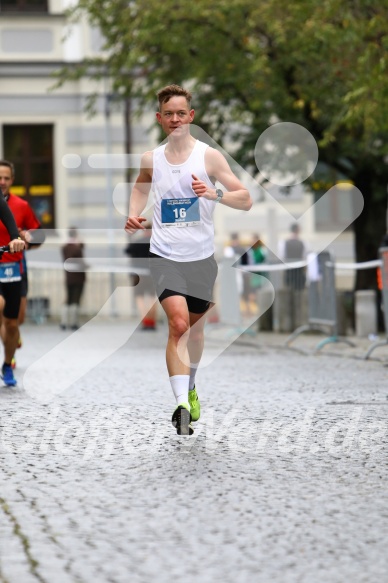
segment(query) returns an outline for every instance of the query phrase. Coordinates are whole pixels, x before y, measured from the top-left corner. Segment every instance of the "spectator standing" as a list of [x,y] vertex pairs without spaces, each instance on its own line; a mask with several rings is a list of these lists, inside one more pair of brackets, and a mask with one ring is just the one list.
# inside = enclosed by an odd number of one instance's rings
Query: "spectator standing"
[[[285,262],[294,262],[306,260],[307,254],[306,246],[300,237],[300,228],[297,223],[293,223],[290,228],[291,235],[285,240],[280,242],[279,251],[279,258]],[[297,290],[301,290],[305,288],[306,280],[306,269],[304,266],[299,268],[291,269],[286,270],[285,277],[285,283],[286,287]]]
[[80,304],[86,279],[84,255],[84,243],[78,237],[78,233],[76,227],[70,227],[68,233],[68,240],[62,247],[62,255],[64,262],[68,260],[77,267],[78,271],[72,271],[65,269],[66,302],[62,309],[62,315],[60,327],[64,330],[68,329],[77,330],[79,327],[79,318]]
[[[155,288],[149,267],[149,258],[151,231],[152,226],[151,223],[145,223],[145,231],[137,239],[130,242],[125,249],[125,253],[132,258],[130,266],[134,268],[135,272],[130,274],[131,285],[134,286],[134,292],[137,309],[141,319],[142,325],[142,329],[148,331],[156,330],[157,320],[157,298]],[[140,275],[136,273],[136,268],[142,271],[147,270],[147,273],[140,273]]]
[[[232,258],[236,258],[236,265],[248,265],[249,261],[247,247],[242,245],[238,233],[235,232],[230,234],[230,241],[229,245],[225,247],[224,253],[225,257]],[[250,279],[251,277],[249,273],[238,270],[236,273],[238,290],[243,304],[242,308],[248,317],[250,314],[250,300],[251,290]]]
[[[268,253],[266,248],[264,244],[259,235],[255,234],[253,237],[253,243],[251,247],[247,252],[248,260],[248,265],[259,265],[266,262],[267,257]],[[254,298],[256,299],[255,294],[256,291],[265,284],[267,275],[263,272],[254,272],[254,274],[251,278],[251,288],[254,294]]]
[[[240,264],[244,264],[243,261],[245,260],[245,265],[247,260],[246,257],[246,247],[240,242],[240,238],[238,233],[234,232],[230,234],[230,241],[229,245],[225,247],[225,257],[236,257],[236,259],[241,258]],[[245,255],[245,259],[244,258]]]

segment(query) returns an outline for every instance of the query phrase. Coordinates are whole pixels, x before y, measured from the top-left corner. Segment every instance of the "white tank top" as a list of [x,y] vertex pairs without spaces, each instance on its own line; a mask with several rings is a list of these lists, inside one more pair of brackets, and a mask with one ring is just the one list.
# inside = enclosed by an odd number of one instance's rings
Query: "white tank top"
[[210,257],[214,252],[214,237],[213,214],[215,206],[215,201],[196,196],[192,188],[192,173],[213,188],[214,186],[206,172],[205,165],[205,152],[208,145],[197,140],[189,157],[183,164],[175,165],[168,162],[165,155],[166,144],[156,148],[153,152],[153,165],[152,188],[154,196],[154,209],[152,234],[150,245],[150,252],[175,261],[182,262],[201,260]]

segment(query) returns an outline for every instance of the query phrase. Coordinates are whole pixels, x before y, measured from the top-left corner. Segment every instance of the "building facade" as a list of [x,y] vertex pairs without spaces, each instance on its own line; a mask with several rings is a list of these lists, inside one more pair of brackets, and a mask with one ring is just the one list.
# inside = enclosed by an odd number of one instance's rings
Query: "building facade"
[[[86,57],[100,54],[103,43],[100,34],[84,20],[70,24],[65,12],[73,0],[0,0],[0,157],[11,160],[15,164],[16,174],[13,192],[25,198],[33,207],[47,233],[46,243],[32,258],[60,262],[59,243],[64,239],[69,225],[78,227],[87,245],[87,253],[96,257],[113,255],[122,259],[126,236],[123,229],[128,207],[129,182],[128,168],[137,166],[140,153],[157,145],[157,131],[152,129],[153,112],[146,113],[140,121],[132,122],[125,104],[116,102],[112,96],[108,79],[97,83],[88,79],[68,82],[55,90],[55,72],[64,66],[80,62]],[[253,188],[255,203],[250,213],[241,213],[219,206],[215,215],[217,252],[221,254],[231,232],[238,230],[246,242],[251,241],[252,233],[258,233],[272,250],[276,251],[278,240],[287,234],[291,220],[285,209],[296,217],[301,216],[312,203],[312,196],[302,188],[296,188],[287,196],[278,188],[272,187],[269,194],[258,187],[244,171],[237,168],[243,181]],[[339,230],[333,217],[337,211],[327,207],[322,229],[313,213],[306,214],[302,224],[303,236],[312,249],[326,239],[330,240],[330,229]],[[352,256],[352,234],[348,230],[333,243],[336,258],[349,260]],[[92,93],[96,93],[95,116],[85,114],[86,101]]]
[[[90,161],[90,156],[105,154],[125,154],[130,130],[132,153],[143,151],[152,139],[140,123],[130,127],[125,118],[125,106],[114,102],[110,94],[108,81],[97,83],[82,79],[53,90],[56,80],[54,75],[61,67],[82,61],[85,57],[97,54],[101,49],[101,40],[98,32],[82,21],[69,27],[65,11],[69,2],[60,0],[2,0],[0,7],[0,155],[14,162],[16,174],[13,192],[26,198],[35,210],[45,228],[54,232],[75,224],[82,229],[122,228],[126,209],[128,189],[119,187],[127,181],[125,162],[122,167],[108,168],[104,160]],[[89,117],[85,112],[86,100],[91,93],[96,93],[95,116]],[[116,190],[112,207],[112,189]]]

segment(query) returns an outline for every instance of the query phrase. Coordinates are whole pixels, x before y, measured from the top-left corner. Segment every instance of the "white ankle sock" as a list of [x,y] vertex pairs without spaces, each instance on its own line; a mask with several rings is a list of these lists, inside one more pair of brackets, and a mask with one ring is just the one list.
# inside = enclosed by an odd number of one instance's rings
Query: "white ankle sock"
[[177,405],[184,403],[188,403],[188,391],[190,375],[175,375],[170,377],[169,378],[171,387],[175,397]]

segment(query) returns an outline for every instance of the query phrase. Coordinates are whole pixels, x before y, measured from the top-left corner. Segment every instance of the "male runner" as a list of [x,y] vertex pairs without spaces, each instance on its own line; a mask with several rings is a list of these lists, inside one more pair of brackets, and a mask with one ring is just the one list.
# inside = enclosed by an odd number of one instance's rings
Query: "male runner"
[[[146,205],[151,187],[154,194],[154,206],[153,225],[150,249],[150,266],[159,300],[167,316],[169,331],[166,353],[167,367],[177,406],[172,417],[172,423],[179,435],[190,435],[194,432],[190,421],[198,421],[200,414],[200,406],[195,386],[195,376],[203,351],[205,314],[213,304],[212,292],[217,273],[217,265],[214,258],[214,237],[213,212],[218,203],[237,209],[250,210],[252,203],[249,193],[232,171],[225,158],[219,151],[196,139],[190,133],[190,125],[193,121],[195,112],[191,107],[191,94],[180,86],[170,85],[158,91],[159,110],[156,114],[157,121],[167,135],[167,143],[149,152],[143,153],[140,171],[131,194],[128,218],[125,227],[126,232],[131,233],[143,228],[142,223],[147,219],[141,215]],[[215,186],[216,181],[223,185],[225,192]]]
[[[0,312],[1,322],[0,333],[4,348],[4,361],[0,375],[7,386],[15,386],[16,382],[11,365],[19,339],[18,318],[21,298],[22,252],[13,254],[5,253],[0,260]],[[44,231],[35,231],[40,229],[40,224],[29,204],[21,198],[9,193],[14,180],[14,168],[12,163],[5,160],[0,160],[0,188],[17,225],[21,239],[31,247],[39,246],[44,240]],[[9,239],[8,234],[4,226],[0,223],[0,245],[6,245]]]
[[[0,219],[6,228],[8,233],[12,240],[9,242],[10,252],[12,253],[22,251],[24,252],[25,246],[25,242],[19,236],[18,229],[14,218],[2,193],[0,188]],[[11,365],[14,367],[14,364]],[[18,345],[19,348],[19,342]]]

